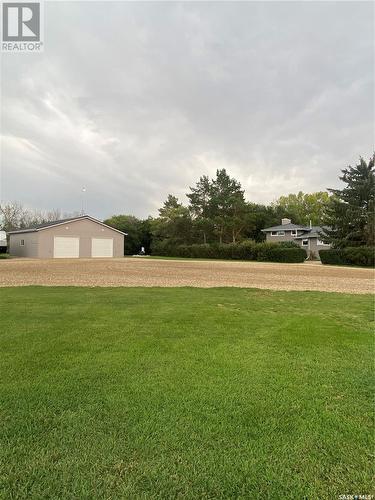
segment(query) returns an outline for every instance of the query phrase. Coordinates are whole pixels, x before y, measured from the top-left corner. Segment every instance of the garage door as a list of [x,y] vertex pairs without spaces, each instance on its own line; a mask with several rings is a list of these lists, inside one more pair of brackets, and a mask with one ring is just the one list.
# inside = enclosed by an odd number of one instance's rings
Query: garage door
[[92,238],[92,257],[113,257],[113,239],[103,238]]
[[73,237],[54,237],[54,258],[79,258],[79,238]]

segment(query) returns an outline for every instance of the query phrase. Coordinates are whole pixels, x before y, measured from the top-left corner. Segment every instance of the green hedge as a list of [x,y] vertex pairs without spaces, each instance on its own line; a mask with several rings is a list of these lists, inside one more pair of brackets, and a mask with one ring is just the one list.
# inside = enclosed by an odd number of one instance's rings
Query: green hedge
[[10,258],[10,255],[6,253],[0,253],[0,259],[6,259]]
[[307,256],[306,252],[303,248],[284,247],[280,245],[276,244],[268,243],[260,244],[257,256],[257,261],[267,261],[278,262],[293,263],[304,262]]
[[190,258],[224,259],[237,260],[253,260],[279,262],[303,262],[306,258],[306,254],[305,250],[295,245],[284,245],[276,243],[257,243],[248,240],[240,243],[222,244],[208,244],[176,245],[166,240],[159,242],[154,242],[152,248],[152,254],[162,256]]
[[319,253],[322,264],[337,265],[352,265],[370,267],[374,267],[375,263],[375,251],[374,247],[349,247],[341,249],[334,249],[320,250]]

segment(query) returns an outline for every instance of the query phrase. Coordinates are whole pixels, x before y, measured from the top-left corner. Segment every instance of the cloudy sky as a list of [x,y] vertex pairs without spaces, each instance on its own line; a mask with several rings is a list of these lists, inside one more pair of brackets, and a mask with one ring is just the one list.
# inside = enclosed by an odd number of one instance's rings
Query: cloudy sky
[[81,209],[81,187],[86,186],[86,212],[102,219],[114,213],[130,213],[140,216],[155,214],[168,194],[173,193],[183,199],[188,187],[204,174],[214,175],[216,168],[225,168],[242,183],[249,201],[269,202],[281,195],[300,190],[310,192],[338,185],[337,177],[340,169],[357,160],[360,155],[369,157],[374,147],[374,49],[373,2],[350,2],[47,2],[45,12],[45,51],[41,54],[3,54],[1,65],[2,92],[1,109],[2,124],[1,200],[17,200],[30,207],[42,209],[59,208],[67,212]]

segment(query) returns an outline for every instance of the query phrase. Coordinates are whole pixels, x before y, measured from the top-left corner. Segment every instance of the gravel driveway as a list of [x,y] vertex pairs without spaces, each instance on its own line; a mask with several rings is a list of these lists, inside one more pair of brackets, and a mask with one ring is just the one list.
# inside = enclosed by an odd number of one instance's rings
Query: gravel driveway
[[313,290],[363,294],[374,292],[374,269],[324,266],[319,263],[287,264],[250,262],[218,261],[168,260],[141,258],[102,259],[65,259],[47,260],[14,258],[16,259],[0,260],[0,287],[33,285],[72,286],[150,286],[172,287],[176,286],[217,287],[229,286],[281,290]]

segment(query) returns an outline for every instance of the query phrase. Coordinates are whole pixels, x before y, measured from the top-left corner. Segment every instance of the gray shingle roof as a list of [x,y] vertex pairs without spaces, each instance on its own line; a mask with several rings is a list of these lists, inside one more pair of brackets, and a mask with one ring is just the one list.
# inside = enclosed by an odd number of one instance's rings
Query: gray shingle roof
[[28,229],[39,229],[51,226],[58,224],[62,224],[73,220],[81,219],[86,217],[88,217],[83,215],[83,216],[72,217],[58,220],[54,221],[47,222],[37,225],[36,225]]
[[280,225],[262,229],[263,232],[277,231],[284,230],[300,230],[309,231],[310,229],[311,228],[302,225],[292,224],[294,223],[290,223],[288,224]]
[[321,234],[324,230],[324,228],[320,226],[314,226],[310,229],[309,227],[308,230],[309,232],[305,234],[303,234],[295,238],[296,239],[301,239],[316,238],[320,238],[321,236]]
[[122,234],[127,235],[127,233],[124,233],[115,228],[108,226],[102,222],[90,216],[86,215],[82,215],[80,216],[72,217],[54,221],[44,223],[27,228],[17,230],[13,231],[9,231],[8,234],[23,233],[36,232],[40,230],[73,221],[78,221],[82,219],[88,219],[95,222],[107,227],[113,230]]
[[47,222],[40,224],[34,225],[27,228],[23,228],[18,230],[10,231],[9,230],[8,234],[17,233],[34,232],[38,230],[39,229],[47,228],[47,227],[65,223],[74,220],[78,220],[87,217],[87,216],[82,215],[84,216],[79,216],[62,219],[54,221]]

